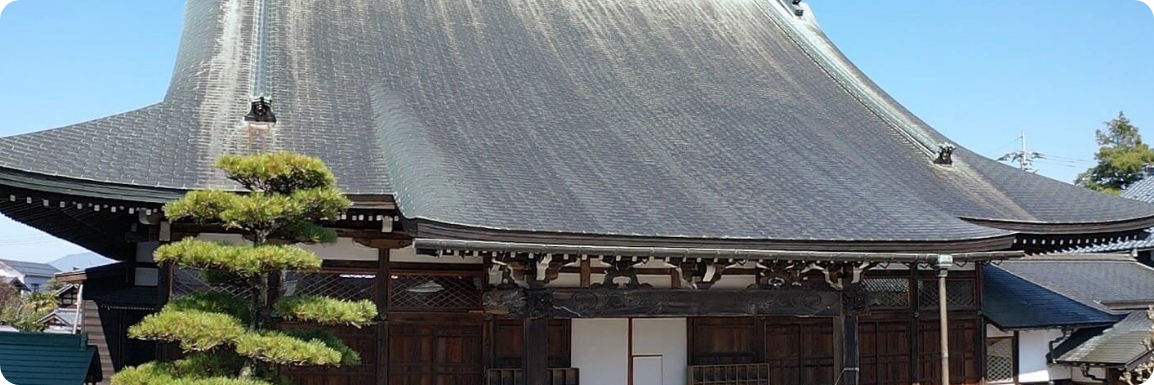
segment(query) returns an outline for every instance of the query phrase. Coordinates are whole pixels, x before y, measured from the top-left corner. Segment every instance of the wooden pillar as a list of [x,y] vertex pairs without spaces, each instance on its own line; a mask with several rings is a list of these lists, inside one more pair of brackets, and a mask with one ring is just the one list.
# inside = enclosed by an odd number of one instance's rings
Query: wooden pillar
[[389,334],[388,305],[390,293],[390,286],[391,278],[389,266],[390,262],[390,249],[379,249],[379,264],[376,279],[376,303],[379,314],[379,319],[376,326],[377,330],[377,385],[387,385],[389,380]]
[[525,385],[549,385],[548,348],[548,318],[541,317],[523,319],[524,329],[524,352],[523,369],[525,380]]
[[868,294],[860,290],[856,283],[853,283],[848,275],[840,278],[840,285],[842,289],[842,304],[841,313],[837,320],[841,338],[841,350],[840,361],[841,365],[840,384],[847,385],[859,385],[860,378],[859,319],[859,315],[868,309],[870,299]]
[[856,313],[850,312],[845,312],[838,319],[842,341],[841,368],[841,384],[848,385],[858,385],[860,374],[860,361],[858,331],[858,321],[859,317]]

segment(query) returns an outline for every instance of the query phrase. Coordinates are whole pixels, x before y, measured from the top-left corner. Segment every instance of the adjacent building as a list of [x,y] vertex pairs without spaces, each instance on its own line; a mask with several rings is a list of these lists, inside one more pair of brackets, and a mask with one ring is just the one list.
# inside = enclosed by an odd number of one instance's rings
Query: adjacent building
[[59,270],[49,264],[5,259],[0,259],[0,279],[21,291],[26,292],[38,292],[43,288],[47,288],[49,283]]
[[999,164],[950,141],[886,95],[834,47],[801,1],[760,0],[345,1],[191,0],[187,5],[184,35],[170,87],[160,102],[142,109],[52,130],[0,139],[0,213],[122,262],[70,275],[85,284],[82,329],[102,332],[105,373],[170,352],[126,339],[125,327],[178,294],[214,289],[193,272],[156,264],[150,256],[158,245],[187,237],[238,242],[221,229],[166,221],[159,207],[191,189],[238,189],[210,165],[223,154],[289,150],[324,158],[355,205],[347,215],[329,224],[342,236],[337,244],[311,247],[326,260],[323,272],[284,276],[283,295],[314,293],[376,301],[383,315],[373,328],[335,330],[361,353],[362,365],[337,369],[303,368],[292,373],[299,383],[680,385],[685,384],[979,384],[986,374],[983,273],[988,263],[1040,252],[1139,238],[1154,222],[1154,205],[1092,192]]
[[982,312],[991,321],[987,328],[987,373],[989,383],[1041,384],[1046,383],[1118,383],[1123,374],[1149,362],[1152,349],[1146,343],[1154,334],[1154,325],[1147,312],[1154,302],[1154,269],[1125,255],[1101,255],[1080,254],[1035,256],[984,267],[984,290],[989,293]]

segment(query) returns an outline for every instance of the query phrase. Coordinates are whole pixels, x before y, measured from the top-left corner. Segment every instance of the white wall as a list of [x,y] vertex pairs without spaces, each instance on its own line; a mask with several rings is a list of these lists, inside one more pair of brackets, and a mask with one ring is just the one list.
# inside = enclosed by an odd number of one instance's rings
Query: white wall
[[[350,238],[339,238],[334,244],[297,245],[302,248],[316,253],[319,257],[325,260],[366,261],[379,261],[379,250],[367,247],[357,243]],[[440,258],[426,255],[418,255],[412,246],[390,251],[390,261],[397,262],[439,263],[446,264],[480,264],[483,260],[479,257],[469,257],[465,258],[452,256]],[[241,235],[233,234],[221,234],[207,233],[198,235],[197,238],[201,240],[234,244],[241,244],[248,243]]]
[[[626,385],[629,381],[629,363],[636,357],[643,357],[644,364],[651,364],[656,361],[654,356],[660,356],[660,385],[682,385],[686,383],[687,359],[687,320],[683,318],[671,319],[576,319],[572,321],[572,365],[580,370],[580,382],[584,384],[609,385]],[[630,337],[630,325],[632,321],[632,341]],[[634,356],[630,357],[630,342]]]
[[573,366],[580,369],[580,383],[585,384],[608,385],[628,385],[629,319],[573,319],[572,324],[572,340],[571,357]]
[[663,376],[662,385],[681,385],[686,383],[687,361],[687,332],[688,324],[686,319],[682,318],[673,319],[633,319],[633,356],[661,356],[663,368]]
[[1045,382],[1054,380],[1071,379],[1069,370],[1056,366],[1052,367],[1048,364],[1046,356],[1049,352],[1049,343],[1063,336],[1061,330],[1050,329],[1034,331],[1019,331],[1019,383]]

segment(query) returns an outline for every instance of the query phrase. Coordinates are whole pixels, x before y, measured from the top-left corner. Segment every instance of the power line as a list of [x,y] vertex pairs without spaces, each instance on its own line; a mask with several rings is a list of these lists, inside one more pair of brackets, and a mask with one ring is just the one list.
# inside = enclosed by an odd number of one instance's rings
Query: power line
[[1038,171],[1031,166],[1035,160],[1043,158],[1045,156],[1038,152],[1032,152],[1028,150],[1026,132],[1022,131],[1021,136],[1016,140],[1020,141],[1021,146],[1019,151],[1010,152],[997,159],[999,161],[1015,163],[1016,162],[1021,170],[1032,172]]

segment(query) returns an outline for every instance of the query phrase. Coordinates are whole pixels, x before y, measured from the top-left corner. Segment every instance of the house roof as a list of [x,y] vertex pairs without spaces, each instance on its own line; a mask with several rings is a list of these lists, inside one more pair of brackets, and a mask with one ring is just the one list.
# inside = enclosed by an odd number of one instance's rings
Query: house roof
[[78,310],[74,308],[57,308],[51,313],[41,318],[38,322],[42,324],[50,322],[56,322],[65,327],[74,327]]
[[[391,196],[418,236],[504,241],[545,237],[580,243],[653,246],[691,243],[763,248],[884,249],[970,251],[1007,249],[1015,231],[1062,234],[1131,231],[1154,224],[1154,206],[1099,194],[1003,165],[959,147],[951,166],[933,164],[941,143],[950,141],[901,106],[851,64],[821,32],[809,11],[798,17],[789,2],[732,0],[566,0],[543,2],[432,0],[351,0],[336,2],[190,1],[173,80],[162,102],[142,109],[68,127],[0,139],[0,186],[159,201],[187,189],[236,187],[210,164],[225,153],[289,150],[320,156],[334,169],[347,193]],[[272,130],[251,129],[242,122],[252,95],[270,95],[279,122]]]
[[1054,292],[1101,311],[1117,314],[1126,314],[1135,309],[1143,309],[1154,304],[1154,268],[1142,264],[1129,257],[1118,255],[1101,255],[1080,254],[1076,255],[1061,255],[1033,256],[1021,259],[1002,262],[998,268]]
[[1144,344],[1154,331],[1154,325],[1148,317],[1145,311],[1136,311],[1130,313],[1121,321],[1108,328],[1100,328],[1079,330],[1066,340],[1055,348],[1056,361],[1062,363],[1084,364],[1128,367],[1151,352]]
[[51,278],[60,271],[49,264],[14,260],[4,259],[0,259],[0,264],[6,265],[19,272],[25,275],[46,278]]
[[[100,381],[100,373],[96,359],[96,348],[88,345],[86,335],[0,332],[0,369],[7,380],[15,384],[28,385],[72,385],[86,383],[90,380]],[[98,367],[93,370],[94,364]]]
[[1129,186],[1122,192],[1121,196],[1125,198],[1136,200],[1149,203],[1154,203],[1154,178],[1147,177]]
[[1070,327],[1107,326],[1119,321],[1120,317],[1079,302],[1008,272],[997,266],[985,265],[982,272],[983,293],[987,293],[982,302],[982,313],[1002,330]]

